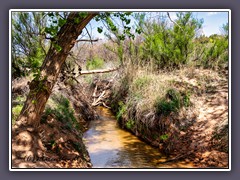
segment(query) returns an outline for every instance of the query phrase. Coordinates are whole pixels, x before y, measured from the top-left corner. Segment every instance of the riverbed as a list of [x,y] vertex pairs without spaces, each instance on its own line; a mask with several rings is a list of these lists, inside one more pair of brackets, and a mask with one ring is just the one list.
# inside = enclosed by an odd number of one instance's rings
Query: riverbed
[[89,128],[84,134],[83,138],[91,159],[94,168],[192,168],[194,167],[192,163],[183,161],[163,163],[168,160],[165,156],[160,153],[158,149],[151,146],[140,140],[140,139],[129,132],[120,128],[115,117],[108,108],[98,107],[97,111],[99,115],[98,119],[90,122]]

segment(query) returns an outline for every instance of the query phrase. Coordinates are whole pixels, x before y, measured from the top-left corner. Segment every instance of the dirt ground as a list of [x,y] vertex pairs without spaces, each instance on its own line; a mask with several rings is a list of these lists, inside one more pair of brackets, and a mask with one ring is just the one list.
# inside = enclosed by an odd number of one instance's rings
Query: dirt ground
[[[33,132],[27,130],[20,133],[12,140],[12,167],[15,168],[88,168],[92,167],[89,155],[84,144],[82,140],[82,134],[87,127],[89,121],[94,119],[96,116],[95,112],[90,106],[87,98],[82,94],[81,87],[76,86],[75,88],[65,87],[64,84],[57,84],[54,88],[52,96],[60,94],[69,99],[71,105],[75,110],[75,115],[80,125],[80,131],[72,127],[70,128],[68,123],[63,120],[61,121],[56,118],[55,114],[44,115],[42,116],[46,116],[43,121],[43,117],[37,131]],[[26,96],[28,92],[27,83],[30,80],[27,78],[17,79],[13,84],[13,99],[20,95]],[[40,157],[32,156],[32,150],[34,146],[32,142],[34,138],[38,138],[38,142],[41,142],[43,151],[43,153]],[[26,155],[25,157],[19,159],[19,154]],[[12,134],[16,133],[13,127],[13,132]]]
[[[228,154],[229,145],[228,130],[229,125],[228,112],[228,71],[218,72],[205,69],[194,69],[181,70],[181,73],[177,72],[169,78],[173,79],[175,89],[192,92],[190,98],[192,106],[188,108],[183,108],[177,113],[172,113],[166,117],[161,115],[160,117],[154,116],[152,115],[154,118],[152,126],[148,126],[148,131],[144,131],[144,135],[138,127],[133,127],[130,131],[152,145],[158,147],[161,151],[170,156],[169,161],[185,160],[189,162],[193,162],[196,168],[227,168],[229,163]],[[154,136],[158,136],[162,134],[167,134],[169,137],[164,140],[154,139]],[[144,114],[136,114],[142,121],[145,118]],[[122,118],[121,124],[126,125],[127,120]],[[148,122],[149,118],[143,121]]]
[[[160,143],[150,139],[143,139],[155,146],[159,146],[160,150],[168,151],[172,160],[184,159],[186,161],[192,162],[196,168],[227,168],[229,164],[228,152],[229,148],[228,127],[229,122],[228,115],[228,72],[217,73],[210,70],[195,70],[186,77],[177,77],[175,83],[177,88],[182,88],[189,89],[193,92],[191,98],[193,105],[189,110],[183,110],[176,116],[174,115],[165,119],[164,125],[170,137],[165,143]],[[13,167],[25,167],[70,168],[90,168],[91,164],[89,156],[82,141],[82,135],[77,132],[66,127],[64,123],[57,121],[53,115],[47,117],[47,122],[40,125],[39,135],[46,149],[50,159],[42,161],[31,162],[24,160],[19,160],[12,157]],[[63,93],[71,102],[77,114],[82,114],[82,121],[79,123],[83,124],[92,119],[96,116],[90,107],[91,101],[89,95],[78,90],[84,88],[81,86],[62,91],[63,87],[56,85],[55,89],[55,93]],[[13,89],[14,95],[27,93],[26,85],[27,81],[25,82],[21,80],[18,84],[14,84]],[[87,90],[86,92],[90,92],[91,97],[92,92]],[[80,97],[86,97],[84,100]],[[12,147],[14,150],[14,141]]]
[[[181,86],[186,89],[191,89],[192,92],[191,101],[194,105],[186,112],[181,112],[176,116],[171,117],[176,121],[169,124],[170,129],[176,129],[178,130],[167,131],[172,137],[176,135],[178,139],[171,138],[164,144],[169,147],[171,143],[171,153],[174,159],[182,158],[193,163],[198,168],[228,168],[229,163],[228,154],[228,146],[229,142],[228,133],[229,124],[228,111],[228,76],[226,71],[219,74],[210,70],[195,70],[194,74],[198,76],[190,75],[178,80],[176,84],[181,88]],[[186,128],[181,129],[181,124]],[[191,114],[195,116],[187,116]]]
[[[204,95],[196,98],[195,103],[195,108],[198,109],[198,116],[195,123],[189,130],[192,135],[192,142],[190,146],[191,149],[194,149],[196,156],[194,160],[197,166],[202,167],[228,167],[228,120],[228,88],[227,71],[221,76],[223,77],[213,81],[205,90]],[[206,76],[207,74],[210,72],[206,72]]]

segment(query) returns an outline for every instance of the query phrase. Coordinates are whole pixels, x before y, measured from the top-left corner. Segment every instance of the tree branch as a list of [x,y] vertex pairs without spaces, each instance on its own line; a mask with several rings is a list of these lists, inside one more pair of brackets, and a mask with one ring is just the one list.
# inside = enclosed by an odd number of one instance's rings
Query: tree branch
[[100,40],[102,39],[93,39],[95,40],[89,39],[80,39],[75,41],[76,43],[79,42],[92,42],[90,43],[94,42],[98,42],[96,41]]
[[81,74],[80,75],[94,74],[101,73],[106,73],[115,71],[119,69],[121,67],[114,67],[116,68],[103,69],[95,70],[81,71]]
[[176,22],[171,19],[169,12],[167,12],[168,17],[172,23],[173,22],[175,24],[183,31],[182,27]]
[[85,27],[87,33],[90,39],[92,45],[93,45],[92,41],[91,36],[87,28]]

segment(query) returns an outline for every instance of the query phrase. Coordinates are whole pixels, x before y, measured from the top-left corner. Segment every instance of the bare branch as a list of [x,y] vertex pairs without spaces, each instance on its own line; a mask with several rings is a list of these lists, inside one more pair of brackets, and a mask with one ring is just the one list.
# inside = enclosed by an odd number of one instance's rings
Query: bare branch
[[96,42],[102,39],[93,39],[95,40],[89,39],[80,39],[75,41],[76,43],[79,42],[92,42],[90,43],[95,42]]
[[82,70],[80,75],[94,74],[101,73],[106,73],[115,71],[119,69],[121,67],[116,67],[116,68],[103,69],[95,70],[83,71]]
[[169,12],[167,12],[168,17],[172,23],[173,22],[175,24],[183,31],[182,27],[176,22],[171,19]]
[[92,41],[91,36],[87,28],[85,27],[87,33],[90,39],[92,45],[93,45]]

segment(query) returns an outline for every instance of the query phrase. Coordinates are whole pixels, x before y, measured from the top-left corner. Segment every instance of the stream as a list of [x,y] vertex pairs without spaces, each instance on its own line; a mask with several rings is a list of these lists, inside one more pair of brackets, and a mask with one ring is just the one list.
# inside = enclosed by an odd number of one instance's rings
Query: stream
[[161,154],[158,149],[151,146],[142,141],[138,138],[129,132],[122,129],[118,126],[117,121],[115,117],[108,108],[98,107],[97,111],[99,115],[99,119],[90,122],[89,128],[84,134],[83,138],[88,151],[94,168],[191,168],[193,167],[192,163],[188,162],[180,161],[175,162],[161,163],[167,161],[166,157]]

